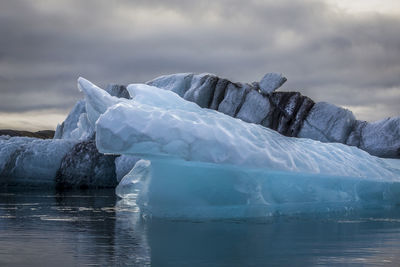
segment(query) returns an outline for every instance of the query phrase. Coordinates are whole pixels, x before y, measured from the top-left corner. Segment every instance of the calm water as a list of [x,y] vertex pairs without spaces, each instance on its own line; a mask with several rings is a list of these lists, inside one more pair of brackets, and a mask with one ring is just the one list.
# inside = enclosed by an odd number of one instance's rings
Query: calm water
[[50,190],[23,191],[14,189],[1,190],[0,195],[0,266],[141,266],[145,265],[158,266],[341,266],[400,266],[400,210],[366,212],[350,215],[315,217],[280,217],[262,221],[216,221],[212,222],[149,220],[140,219],[138,209],[116,199],[113,190],[79,191],[60,193]]

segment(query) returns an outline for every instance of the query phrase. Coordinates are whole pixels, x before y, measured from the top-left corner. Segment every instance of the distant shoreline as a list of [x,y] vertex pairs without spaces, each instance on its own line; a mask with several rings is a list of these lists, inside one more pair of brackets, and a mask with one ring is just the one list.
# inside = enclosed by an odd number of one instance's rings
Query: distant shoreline
[[55,131],[51,130],[43,130],[34,132],[18,130],[4,129],[0,129],[0,135],[6,135],[14,137],[14,136],[27,137],[31,137],[43,139],[51,139],[54,137]]

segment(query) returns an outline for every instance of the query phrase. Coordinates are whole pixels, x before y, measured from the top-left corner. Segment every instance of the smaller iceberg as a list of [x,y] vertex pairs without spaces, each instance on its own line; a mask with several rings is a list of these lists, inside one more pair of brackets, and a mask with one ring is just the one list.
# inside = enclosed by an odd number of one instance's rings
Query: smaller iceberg
[[54,186],[55,182],[54,178],[66,153],[72,149],[76,142],[72,140],[54,140],[48,139],[44,140],[35,138],[25,137],[18,137],[0,136],[0,185],[13,185],[34,186]]
[[148,160],[138,162],[128,175],[123,178],[117,188],[117,194],[122,197],[135,198],[143,212],[156,217],[191,218],[241,218],[262,217],[278,213],[287,214],[309,212],[323,212],[333,210],[344,210],[363,207],[400,204],[400,165],[398,160],[391,161],[375,157],[357,148],[335,143],[323,143],[309,139],[285,137],[274,131],[252,123],[248,123],[213,110],[206,109],[183,99],[173,92],[142,84],[131,84],[127,88],[132,99],[124,99],[113,97],[85,79],[79,78],[79,86],[84,92],[89,121],[93,124],[96,132],[96,145],[101,153],[130,155]]

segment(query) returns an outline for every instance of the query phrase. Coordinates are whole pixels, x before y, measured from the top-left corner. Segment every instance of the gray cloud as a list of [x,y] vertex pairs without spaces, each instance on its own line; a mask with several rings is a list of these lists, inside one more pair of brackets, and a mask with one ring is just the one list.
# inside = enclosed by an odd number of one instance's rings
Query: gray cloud
[[112,82],[126,83],[142,82],[163,74],[178,72],[210,72],[238,81],[257,81],[265,72],[274,71],[283,72],[289,80],[282,90],[298,90],[316,100],[325,101],[352,108],[361,119],[373,120],[388,116],[400,116],[400,18],[381,14],[371,14],[360,16],[340,12],[322,1],[240,1],[236,0],[204,1],[153,0],[121,1],[91,0],[87,1],[49,1],[7,0],[2,2],[0,13],[0,112],[12,112],[55,108],[66,111],[81,96],[76,87],[76,77],[83,76],[102,86]]

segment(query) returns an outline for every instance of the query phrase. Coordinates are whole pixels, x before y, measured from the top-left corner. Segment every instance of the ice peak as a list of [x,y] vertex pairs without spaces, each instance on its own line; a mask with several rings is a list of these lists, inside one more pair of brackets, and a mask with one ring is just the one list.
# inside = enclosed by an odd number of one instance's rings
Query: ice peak
[[287,80],[288,79],[281,74],[283,73],[268,73],[264,75],[259,84],[261,92],[265,94],[269,94],[273,92],[283,85]]

